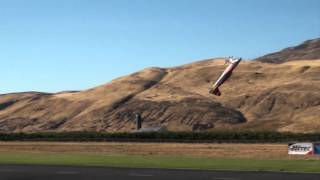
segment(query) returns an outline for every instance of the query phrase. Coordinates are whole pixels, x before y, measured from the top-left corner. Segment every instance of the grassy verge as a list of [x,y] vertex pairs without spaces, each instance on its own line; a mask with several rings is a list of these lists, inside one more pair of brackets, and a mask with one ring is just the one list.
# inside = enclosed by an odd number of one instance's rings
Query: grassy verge
[[13,153],[5,152],[0,152],[0,164],[35,164],[58,165],[69,165],[92,166],[123,167],[152,168],[169,168],[178,169],[182,168],[191,169],[220,170],[255,170],[278,171],[316,172],[320,172],[320,160],[265,160],[243,159],[236,159],[216,158],[177,156],[133,155],[108,155],[86,154],[79,154],[65,153],[61,154],[53,153],[35,153],[17,152]]

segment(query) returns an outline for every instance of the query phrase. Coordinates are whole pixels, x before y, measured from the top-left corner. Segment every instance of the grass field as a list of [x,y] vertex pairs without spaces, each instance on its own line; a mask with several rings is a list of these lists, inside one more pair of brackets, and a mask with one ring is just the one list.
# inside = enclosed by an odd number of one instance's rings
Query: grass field
[[[66,143],[12,142],[8,143],[0,142],[0,164],[34,164],[69,165],[94,166],[123,167],[163,168],[209,169],[214,170],[228,169],[233,170],[260,170],[283,171],[314,172],[320,172],[320,158],[316,156],[290,156],[282,154],[286,151],[286,145],[280,144],[206,144],[186,144],[168,143],[164,144],[154,143]],[[279,154],[283,156],[279,159]],[[252,154],[251,158],[248,154]]]

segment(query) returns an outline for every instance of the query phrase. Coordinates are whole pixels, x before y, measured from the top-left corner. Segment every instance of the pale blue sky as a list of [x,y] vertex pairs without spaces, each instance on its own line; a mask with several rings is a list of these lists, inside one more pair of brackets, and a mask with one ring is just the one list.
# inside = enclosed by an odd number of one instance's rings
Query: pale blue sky
[[169,67],[207,58],[233,55],[251,59],[286,47],[299,44],[305,40],[320,37],[320,0],[0,0],[0,60],[1,64],[0,79],[0,93],[28,91],[38,91],[53,92],[65,90],[80,90],[90,88],[107,82],[119,76],[124,75],[152,66]]

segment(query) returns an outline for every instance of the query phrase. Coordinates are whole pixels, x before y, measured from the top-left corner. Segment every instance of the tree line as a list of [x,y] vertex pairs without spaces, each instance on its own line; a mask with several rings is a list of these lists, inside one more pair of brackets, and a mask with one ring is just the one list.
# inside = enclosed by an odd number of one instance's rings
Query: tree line
[[123,132],[119,133],[95,132],[48,132],[26,133],[0,133],[0,141],[107,141],[130,142],[179,142],[202,143],[271,143],[306,142],[315,142],[320,141],[320,133],[294,133],[284,132],[262,131],[211,131],[209,132],[155,132],[133,133],[127,133]]

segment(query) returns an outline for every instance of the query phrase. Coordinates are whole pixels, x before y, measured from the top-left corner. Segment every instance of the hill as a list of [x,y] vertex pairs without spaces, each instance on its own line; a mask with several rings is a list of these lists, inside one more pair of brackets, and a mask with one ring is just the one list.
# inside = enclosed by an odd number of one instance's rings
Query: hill
[[203,129],[213,129],[268,130],[298,132],[319,132],[320,124],[320,61],[302,60],[285,62],[280,64],[266,63],[262,60],[254,61],[245,61],[241,63],[232,76],[221,88],[222,96],[218,97],[209,94],[208,89],[225,68],[223,59],[209,59],[189,64],[171,68],[149,68],[114,80],[106,84],[83,91],[67,91],[53,94],[37,92],[14,93],[0,95],[0,132],[76,131],[106,131],[113,132],[132,131],[135,127],[134,117],[136,113],[141,113],[145,126],[162,125],[173,131],[187,131]]
[[283,131],[306,132],[314,132],[320,128],[320,77],[320,61],[297,61],[280,64],[269,64],[257,62],[243,62],[234,73],[232,78],[221,88],[222,96],[218,97],[208,94],[208,89],[213,81],[218,77],[225,67],[222,60],[213,59],[168,69],[154,68],[149,68],[133,74],[119,78],[99,87],[79,92],[70,92],[53,94],[34,92],[0,95],[0,130],[6,132],[21,131],[25,132],[44,131],[131,131],[134,127],[134,113],[140,112],[146,124],[160,124],[166,126],[171,130],[190,130],[197,124],[212,124],[215,129],[263,129]]
[[320,37],[316,39],[308,40],[301,44],[297,46],[291,47],[281,50],[281,51],[265,55],[256,59],[257,61],[269,63],[281,63],[289,61],[300,60],[315,60],[320,59]]

